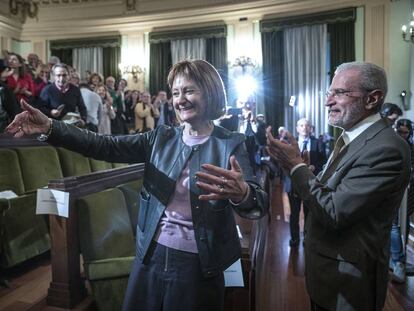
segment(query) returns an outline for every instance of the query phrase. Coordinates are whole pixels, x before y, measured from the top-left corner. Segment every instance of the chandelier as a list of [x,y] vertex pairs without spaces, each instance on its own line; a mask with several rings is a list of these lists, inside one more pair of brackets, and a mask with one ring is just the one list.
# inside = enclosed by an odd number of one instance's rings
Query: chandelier
[[238,66],[242,67],[242,72],[244,73],[246,72],[246,68],[249,67],[255,68],[256,66],[256,65],[252,59],[252,58],[244,56],[240,56],[235,59],[232,65],[232,67],[238,67]]
[[124,74],[128,75],[128,74],[132,75],[134,83],[137,83],[139,80],[139,75],[143,74],[144,72],[144,70],[138,65],[127,65],[119,64],[119,68],[123,73]]
[[9,0],[9,5],[10,13],[13,15],[20,15],[21,21],[25,22],[27,17],[32,18],[36,18],[37,20],[38,12],[38,1],[36,0]]
[[405,25],[403,25],[401,29],[402,31],[402,37],[405,42],[409,42],[414,43],[414,12],[413,12],[410,23],[409,24],[409,28]]

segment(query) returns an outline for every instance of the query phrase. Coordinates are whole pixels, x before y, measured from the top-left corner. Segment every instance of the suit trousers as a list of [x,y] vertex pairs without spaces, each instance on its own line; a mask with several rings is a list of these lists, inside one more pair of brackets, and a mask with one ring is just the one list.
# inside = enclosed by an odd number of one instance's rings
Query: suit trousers
[[135,259],[129,280],[123,307],[123,311],[222,311],[224,306],[224,274],[222,273],[213,277],[205,278],[202,273],[198,254],[181,251],[166,247],[153,241],[146,257],[143,263]]
[[[291,235],[291,239],[294,240],[299,240],[300,238],[299,218],[302,201],[300,197],[295,193],[291,190],[288,194],[291,213],[290,215],[289,222]],[[304,212],[305,222],[308,212],[308,208],[304,203]],[[304,236],[306,232],[304,228],[304,230]]]
[[310,310],[313,311],[329,311],[329,310],[322,307],[317,304],[312,300],[311,301],[311,306]]

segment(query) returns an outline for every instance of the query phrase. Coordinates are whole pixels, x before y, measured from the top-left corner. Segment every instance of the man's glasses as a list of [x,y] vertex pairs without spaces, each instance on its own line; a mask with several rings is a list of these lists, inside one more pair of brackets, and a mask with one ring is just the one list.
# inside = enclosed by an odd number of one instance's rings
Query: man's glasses
[[341,89],[336,89],[332,90],[328,90],[325,94],[326,98],[332,97],[336,99],[342,98],[346,96],[347,97],[355,97],[351,94],[354,93],[362,93],[362,91],[356,91]]

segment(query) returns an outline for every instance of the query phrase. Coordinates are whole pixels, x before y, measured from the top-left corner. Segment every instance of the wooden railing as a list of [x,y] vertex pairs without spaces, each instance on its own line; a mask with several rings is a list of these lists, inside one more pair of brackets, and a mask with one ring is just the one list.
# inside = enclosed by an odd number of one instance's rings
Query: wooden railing
[[47,296],[47,305],[69,309],[75,306],[85,298],[86,294],[85,285],[81,278],[80,269],[80,255],[78,233],[78,214],[75,206],[75,202],[78,198],[132,181],[142,178],[144,170],[144,164],[137,164],[124,167],[92,173],[84,176],[70,177],[50,181],[48,187],[54,189],[64,191],[69,193],[69,218],[65,218],[58,216],[50,215],[51,256],[52,276],[52,281],[49,288]]

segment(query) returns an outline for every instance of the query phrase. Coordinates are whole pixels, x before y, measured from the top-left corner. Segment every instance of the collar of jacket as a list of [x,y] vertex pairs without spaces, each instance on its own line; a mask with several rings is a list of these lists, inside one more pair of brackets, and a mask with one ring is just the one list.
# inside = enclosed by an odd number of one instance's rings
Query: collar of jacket
[[[175,187],[175,183],[184,168],[190,157],[193,157],[192,163],[196,160],[197,164],[193,163],[191,169],[200,169],[202,163],[211,163],[222,167],[226,167],[229,155],[238,145],[244,142],[245,138],[243,134],[231,132],[219,126],[215,126],[208,140],[200,145],[189,146],[184,143],[182,137],[184,126],[173,128],[165,125],[163,128],[157,129],[149,161],[147,161],[145,172],[144,185],[146,189],[157,197],[159,201],[166,205]],[[197,152],[197,157],[192,156]]]

